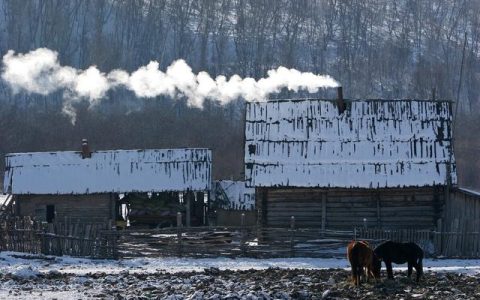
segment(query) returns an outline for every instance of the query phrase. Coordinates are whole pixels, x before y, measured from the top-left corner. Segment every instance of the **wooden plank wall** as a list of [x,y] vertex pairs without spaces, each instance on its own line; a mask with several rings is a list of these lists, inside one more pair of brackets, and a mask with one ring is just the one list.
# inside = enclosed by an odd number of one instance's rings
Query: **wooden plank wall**
[[480,257],[480,193],[474,192],[469,190],[458,188],[454,188],[449,195],[449,199],[446,203],[441,219],[438,221],[434,239],[435,248],[438,254],[449,257],[462,257],[475,258]]
[[[242,214],[244,214],[244,226],[255,226],[257,221],[257,215],[255,211],[249,210],[233,210],[217,209],[215,213],[215,220],[213,225],[218,226],[242,226]],[[208,224],[211,225],[213,224]]]
[[445,204],[445,209],[442,216],[442,231],[447,232],[458,231],[461,227],[469,231],[479,231],[480,227],[478,223],[480,222],[480,194],[463,189],[459,188],[451,190],[449,201]]
[[434,228],[444,202],[443,188],[367,189],[294,189],[272,188],[270,189],[261,189],[257,194],[257,206],[262,225],[270,227],[288,227],[290,223],[290,217],[295,216],[297,226],[301,228],[312,227],[326,229],[351,229],[358,226],[390,229],[405,228],[430,229]]
[[55,205],[56,219],[57,222],[63,222],[67,219],[72,222],[91,223],[97,223],[101,222],[106,223],[110,220],[114,220],[116,212],[115,207],[115,201],[112,194],[105,194],[75,195],[27,195],[15,196],[17,206],[16,211],[17,216],[29,216],[40,221],[45,221],[46,215],[46,205]]

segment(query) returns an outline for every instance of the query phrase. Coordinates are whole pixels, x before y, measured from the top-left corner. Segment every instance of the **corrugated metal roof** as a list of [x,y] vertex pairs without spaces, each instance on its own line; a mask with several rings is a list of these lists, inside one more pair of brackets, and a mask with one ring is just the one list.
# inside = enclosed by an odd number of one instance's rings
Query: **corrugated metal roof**
[[246,120],[245,170],[247,185],[265,187],[275,186],[296,187],[357,187],[361,188],[382,187],[427,186],[447,183],[447,169],[451,169],[450,176],[453,184],[456,184],[455,160],[451,152],[452,130],[451,102],[442,101],[406,100],[359,100],[349,102],[347,110],[343,114],[339,114],[336,104],[330,100],[309,100],[300,101],[274,101],[247,103]]
[[212,154],[210,149],[156,149],[152,150],[120,150],[98,151],[92,153],[92,157],[83,159],[80,152],[67,151],[59,152],[17,153],[6,155],[6,168],[4,180],[4,191],[14,194],[83,194],[116,192],[120,193],[131,192],[146,192],[183,191],[187,190],[200,191],[210,189],[211,181],[211,166]]

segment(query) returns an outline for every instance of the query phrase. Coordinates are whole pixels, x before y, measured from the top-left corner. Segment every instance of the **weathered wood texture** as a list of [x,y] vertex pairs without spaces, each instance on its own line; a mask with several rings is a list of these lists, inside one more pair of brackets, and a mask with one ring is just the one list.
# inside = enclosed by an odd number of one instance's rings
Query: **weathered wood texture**
[[247,210],[234,210],[216,209],[216,216],[215,225],[220,226],[241,226],[241,215],[245,214],[244,225],[248,226],[252,226],[256,225],[257,215],[255,211]]
[[271,227],[288,227],[290,223],[290,217],[295,215],[297,227],[304,228],[309,227],[331,229],[352,229],[359,226],[391,229],[396,228],[412,228],[431,229],[435,227],[437,220],[440,216],[441,208],[444,202],[443,188],[427,187],[423,188],[413,188],[363,189],[291,189],[279,188],[257,189],[257,207],[259,211],[260,225]]
[[16,216],[29,216],[40,221],[46,221],[47,205],[54,205],[55,213],[55,221],[62,222],[67,219],[72,222],[89,223],[101,222],[106,223],[110,220],[115,220],[115,201],[112,194],[91,194],[87,195],[21,195],[15,196],[16,206]]
[[373,249],[382,242],[389,240],[397,242],[413,242],[418,244],[424,251],[427,256],[435,253],[431,248],[431,244],[434,233],[431,229],[418,230],[414,228],[406,229],[398,229],[390,230],[374,228],[355,228],[354,235],[356,240],[364,240],[368,241]]
[[480,257],[480,193],[458,188],[452,190],[442,215],[442,219],[438,221],[436,233],[435,246],[439,254],[447,256],[470,257]]
[[[330,231],[322,232],[318,229],[308,228],[303,229],[294,227],[288,228],[260,228],[253,226],[231,226],[229,227],[184,227],[141,230],[130,230],[111,232],[110,234],[118,237],[118,252],[120,257],[152,256],[156,257],[161,256],[216,257],[220,256],[237,257],[241,256],[263,258],[272,257],[321,257],[344,256],[344,250],[348,242],[354,238],[353,231]],[[264,237],[259,243],[258,234]]]
[[20,218],[19,217],[0,222],[0,251],[14,251],[38,254],[55,255],[59,256],[63,255],[98,258],[117,258],[117,242],[115,237],[107,233],[112,229],[112,223],[93,223],[89,224],[83,223],[58,222],[50,223],[35,221],[28,217]]

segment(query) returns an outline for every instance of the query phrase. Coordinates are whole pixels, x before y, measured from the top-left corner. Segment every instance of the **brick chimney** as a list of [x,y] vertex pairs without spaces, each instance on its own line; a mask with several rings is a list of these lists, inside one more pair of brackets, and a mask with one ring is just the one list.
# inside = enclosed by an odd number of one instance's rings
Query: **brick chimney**
[[91,152],[88,144],[88,140],[86,139],[82,139],[82,143],[81,150],[82,159],[89,158],[91,158]]

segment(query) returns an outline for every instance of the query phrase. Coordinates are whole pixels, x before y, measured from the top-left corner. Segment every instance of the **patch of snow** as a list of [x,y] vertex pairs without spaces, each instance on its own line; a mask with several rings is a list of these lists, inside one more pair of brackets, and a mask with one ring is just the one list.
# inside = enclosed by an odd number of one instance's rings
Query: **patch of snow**
[[10,272],[9,273],[14,276],[19,278],[28,279],[34,278],[41,274],[40,273],[37,269],[36,267],[28,266],[15,266],[15,268]]
[[212,157],[211,150],[202,148],[182,149],[119,150],[97,151],[92,153],[91,158],[83,159],[80,152],[68,151],[6,154],[6,170],[4,180],[4,190],[16,194],[82,194],[115,192],[119,193],[132,192],[147,192],[184,191],[188,189],[194,191],[202,191],[211,189],[211,165]]
[[[117,274],[122,272],[137,273],[154,273],[162,271],[173,273],[194,271],[202,272],[206,269],[232,270],[265,269],[271,268],[292,269],[350,269],[349,262],[344,258],[275,258],[269,259],[239,258],[235,259],[222,257],[201,259],[168,257],[162,258],[137,258],[116,260],[99,260],[67,257],[58,257],[46,263],[44,258],[32,259],[16,258],[11,255],[21,255],[14,252],[0,252],[0,273],[18,274],[18,276],[37,276],[41,273],[46,274],[54,270],[63,273],[69,273],[83,276],[89,273],[102,272],[109,274]],[[480,273],[480,259],[424,259],[424,271],[451,272],[469,274],[475,274]],[[395,270],[406,270],[407,265],[394,265]]]
[[[455,161],[451,148],[451,104],[447,102],[412,100],[358,100],[349,102],[349,108],[340,115],[337,105],[331,101],[313,99],[297,101],[275,101],[252,103],[247,103],[245,134],[245,173],[247,186],[258,187],[286,186],[291,187],[359,187],[363,188],[417,186],[429,186],[446,183],[449,177],[455,185],[456,181]],[[452,166],[448,175],[448,165]]]

